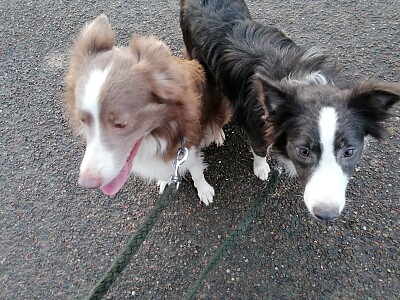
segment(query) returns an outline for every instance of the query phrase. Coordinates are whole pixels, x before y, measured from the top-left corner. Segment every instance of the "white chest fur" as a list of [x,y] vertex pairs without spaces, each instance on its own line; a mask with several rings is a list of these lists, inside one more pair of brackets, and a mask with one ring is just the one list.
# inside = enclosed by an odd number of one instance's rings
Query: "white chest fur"
[[[148,136],[143,140],[133,161],[131,172],[139,176],[144,179],[162,181],[166,181],[168,182],[175,169],[174,160],[168,161],[167,162],[162,159],[161,155],[166,149],[166,140],[155,139],[153,136]],[[194,167],[204,169],[202,162],[202,158],[197,148],[190,148],[187,160],[179,169],[181,175],[185,174],[190,169]]]

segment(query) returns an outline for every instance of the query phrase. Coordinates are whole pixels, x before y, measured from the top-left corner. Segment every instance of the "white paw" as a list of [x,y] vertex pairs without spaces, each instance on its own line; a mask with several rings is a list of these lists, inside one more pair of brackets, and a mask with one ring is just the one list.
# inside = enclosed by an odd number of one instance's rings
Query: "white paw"
[[168,182],[164,181],[158,181],[157,184],[159,187],[159,194],[161,194],[164,192],[166,185],[167,187]]
[[212,186],[207,183],[207,187],[205,184],[201,189],[199,188],[197,188],[198,192],[198,196],[202,202],[206,205],[212,204],[214,195],[215,194],[214,189]]
[[264,157],[263,160],[263,161],[254,159],[253,170],[255,175],[260,179],[264,181],[265,181],[268,179],[269,171],[270,173],[270,168],[268,164],[265,159]]

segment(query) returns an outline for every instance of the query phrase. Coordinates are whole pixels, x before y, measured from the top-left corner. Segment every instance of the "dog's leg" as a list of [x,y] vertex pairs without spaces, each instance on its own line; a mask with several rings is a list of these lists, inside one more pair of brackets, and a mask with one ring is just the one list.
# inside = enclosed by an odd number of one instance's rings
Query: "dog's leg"
[[191,175],[198,193],[198,196],[203,203],[207,205],[211,204],[213,202],[213,198],[215,193],[214,188],[206,181],[204,177],[203,170],[197,170],[197,168],[190,171]]
[[213,188],[205,179],[204,174],[204,170],[203,159],[200,152],[196,149],[191,148],[189,152],[189,157],[187,162],[188,164],[187,168],[191,174],[193,181],[198,193],[198,196],[203,203],[207,205],[213,202],[213,198],[215,193]]
[[219,133],[214,140],[214,141],[218,147],[223,145],[223,144],[225,140],[225,135],[223,129],[221,128],[219,132]]
[[268,179],[268,175],[270,171],[270,168],[266,160],[266,157],[259,156],[256,154],[255,153],[251,147],[251,151],[253,155],[254,160],[253,161],[253,170],[255,175],[259,178],[264,181]]
[[249,139],[254,160],[253,163],[253,170],[255,175],[260,179],[264,181],[268,179],[268,175],[270,171],[270,168],[266,160],[267,152],[267,144],[264,139],[264,135],[265,125],[261,120],[262,116],[259,111],[252,110],[248,112],[248,116],[242,112],[238,115],[241,121]]
[[223,144],[225,140],[225,135],[223,129],[221,128],[215,129],[217,128],[207,128],[207,133],[205,137],[202,140],[200,144],[200,148],[204,148],[208,146],[212,143],[214,142],[218,147],[223,145]]

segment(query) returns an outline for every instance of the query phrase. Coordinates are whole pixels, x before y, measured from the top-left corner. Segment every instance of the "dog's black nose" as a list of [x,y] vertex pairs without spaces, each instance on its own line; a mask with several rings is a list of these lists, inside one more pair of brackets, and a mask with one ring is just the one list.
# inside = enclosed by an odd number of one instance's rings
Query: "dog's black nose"
[[339,207],[338,205],[330,204],[322,204],[315,206],[313,209],[313,213],[316,218],[320,220],[321,220],[331,221],[337,219],[339,215]]

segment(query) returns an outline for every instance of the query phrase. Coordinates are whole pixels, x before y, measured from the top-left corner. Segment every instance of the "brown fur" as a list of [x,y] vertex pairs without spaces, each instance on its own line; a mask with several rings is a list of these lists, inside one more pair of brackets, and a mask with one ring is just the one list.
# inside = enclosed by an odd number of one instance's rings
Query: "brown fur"
[[[112,31],[107,19],[100,19],[101,22],[96,23],[98,26],[91,29],[92,37],[82,36],[87,30],[90,25],[89,23],[82,29],[81,34],[75,41],[75,46],[70,52],[71,59],[67,74],[65,77],[65,84],[66,88],[65,93],[65,108],[69,118],[71,125],[76,132],[80,127],[80,121],[78,112],[76,110],[76,104],[75,93],[77,80],[85,70],[81,69],[87,65],[87,61],[92,53],[94,54],[100,51],[104,51],[111,50],[113,47],[115,39],[114,32]],[[98,32],[105,32],[105,34],[98,34]]]
[[[117,141],[113,139],[112,128],[122,120],[128,120],[129,133],[153,134],[166,140],[168,145],[163,157],[166,161],[174,158],[180,145],[180,139],[184,137],[186,147],[199,146],[207,133],[217,134],[220,129],[230,120],[230,112],[226,101],[222,101],[223,105],[212,107],[210,101],[203,68],[197,61],[181,59],[174,57],[166,45],[153,37],[143,37],[133,36],[128,47],[114,48],[114,34],[109,25],[106,17],[95,24],[86,25],[75,42],[75,46],[71,53],[71,61],[68,73],[65,78],[66,90],[65,101],[65,107],[73,128],[78,131],[81,129],[81,122],[90,122],[89,118],[83,111],[78,111],[76,95],[80,92],[79,82],[84,80],[89,67],[97,66],[103,69],[111,62],[113,66],[102,90],[100,106],[100,118],[106,130],[110,130],[108,145],[111,145]],[[127,133],[126,140],[131,138]],[[152,114],[151,125],[149,118]]]

